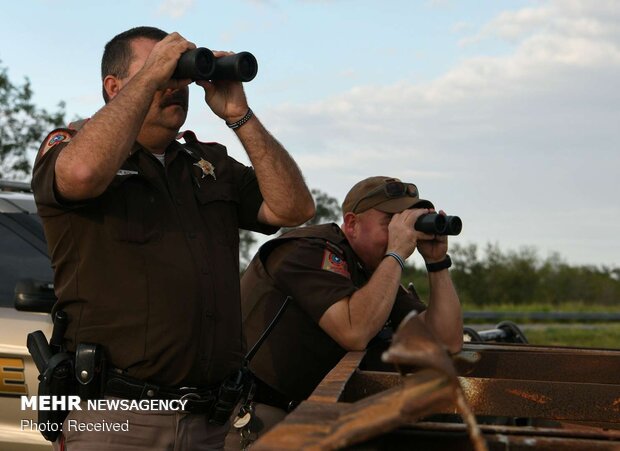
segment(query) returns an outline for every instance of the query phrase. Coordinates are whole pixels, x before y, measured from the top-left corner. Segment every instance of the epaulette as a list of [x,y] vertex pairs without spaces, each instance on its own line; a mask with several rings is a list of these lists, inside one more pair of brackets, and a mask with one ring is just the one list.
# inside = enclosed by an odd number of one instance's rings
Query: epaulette
[[326,240],[324,240],[325,246],[332,251],[341,255],[345,255],[345,251],[339,246],[338,246],[330,241]]
[[220,144],[216,142],[203,142],[199,140],[194,132],[190,130],[186,130],[178,133],[175,140],[179,140],[183,139],[187,144],[192,143],[213,144]]
[[180,140],[183,139],[187,143],[191,143],[198,142],[198,140],[194,132],[189,130],[179,132],[176,137],[176,140]]

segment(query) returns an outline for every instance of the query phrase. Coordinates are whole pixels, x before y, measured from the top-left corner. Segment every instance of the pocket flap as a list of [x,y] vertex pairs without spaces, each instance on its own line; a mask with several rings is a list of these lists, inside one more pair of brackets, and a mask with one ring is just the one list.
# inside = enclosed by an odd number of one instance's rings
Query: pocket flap
[[239,203],[240,201],[238,192],[235,188],[235,184],[228,182],[218,182],[216,183],[203,183],[200,188],[195,188],[196,197],[200,204],[206,204],[211,202],[220,201]]

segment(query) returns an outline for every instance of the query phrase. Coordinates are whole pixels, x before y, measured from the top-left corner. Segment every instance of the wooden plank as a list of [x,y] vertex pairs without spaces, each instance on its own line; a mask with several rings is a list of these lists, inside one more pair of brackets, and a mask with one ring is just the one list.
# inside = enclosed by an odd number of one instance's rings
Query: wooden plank
[[334,403],[340,401],[343,392],[349,380],[359,366],[366,352],[348,352],[341,360],[326,376],[308,399],[308,401]]

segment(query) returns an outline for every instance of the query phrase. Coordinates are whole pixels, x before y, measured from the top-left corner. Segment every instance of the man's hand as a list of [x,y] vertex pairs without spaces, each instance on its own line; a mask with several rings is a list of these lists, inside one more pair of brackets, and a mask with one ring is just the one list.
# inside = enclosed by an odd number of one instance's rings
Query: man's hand
[[157,43],[153,48],[140,71],[136,75],[136,77],[143,77],[152,80],[155,84],[157,90],[172,89],[178,89],[191,83],[191,79],[171,79],[172,75],[182,54],[188,51],[196,48],[196,45],[182,37],[179,33],[173,32]]
[[[258,215],[259,222],[266,224],[291,227],[300,225],[311,218],[315,212],[314,201],[295,162],[284,148],[265,128],[255,114],[248,121],[234,131],[247,153],[255,172],[263,199]],[[242,83],[238,81],[223,80],[203,81],[195,82],[205,90],[205,101],[217,116],[229,123],[237,122],[245,116],[249,109]],[[233,52],[213,51],[214,56],[218,58],[233,54]]]
[[[431,238],[422,238],[418,243],[418,250],[427,264],[441,261],[445,258],[448,248],[448,240],[447,235],[426,235]],[[447,214],[442,210],[438,213],[445,216]],[[433,210],[429,210],[431,213]]]
[[388,226],[388,243],[386,252],[395,252],[404,259],[408,258],[414,251],[417,245],[425,240],[432,240],[434,236],[415,230],[414,225],[419,217],[430,212],[430,209],[408,209],[403,212],[394,214]]
[[[248,109],[248,103],[244,92],[242,83],[238,81],[220,80],[211,81],[205,80],[201,80],[195,82],[205,90],[205,101],[216,115],[230,123],[235,122],[242,118],[246,113]],[[233,52],[213,51],[214,57],[219,58],[225,56],[234,54]]]

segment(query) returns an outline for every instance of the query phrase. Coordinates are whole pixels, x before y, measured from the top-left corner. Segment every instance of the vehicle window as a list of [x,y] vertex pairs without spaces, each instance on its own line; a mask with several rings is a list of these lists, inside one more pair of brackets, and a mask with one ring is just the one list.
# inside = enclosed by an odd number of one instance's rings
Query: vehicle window
[[39,216],[35,214],[15,214],[11,215],[12,219],[29,232],[33,234],[43,243],[45,242],[45,237],[42,222]]
[[0,223],[0,307],[13,307],[14,303],[14,291],[16,282],[21,279],[27,278],[31,278],[44,281],[53,281],[53,274],[50,261],[48,257],[34,246],[10,229],[4,225]]

